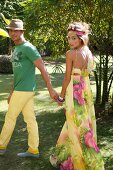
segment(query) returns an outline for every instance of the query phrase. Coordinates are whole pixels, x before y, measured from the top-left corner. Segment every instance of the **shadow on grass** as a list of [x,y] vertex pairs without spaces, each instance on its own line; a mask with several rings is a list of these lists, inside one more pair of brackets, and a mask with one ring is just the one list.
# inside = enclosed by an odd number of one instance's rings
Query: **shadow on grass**
[[11,74],[0,74],[0,91],[3,93],[9,93],[13,80],[13,75]]
[[101,149],[102,147],[102,153],[104,157],[105,164],[106,170],[113,170],[113,136],[112,138],[113,134],[113,116],[104,116],[106,117],[101,118],[103,119],[97,120],[97,126],[98,138],[98,142]]

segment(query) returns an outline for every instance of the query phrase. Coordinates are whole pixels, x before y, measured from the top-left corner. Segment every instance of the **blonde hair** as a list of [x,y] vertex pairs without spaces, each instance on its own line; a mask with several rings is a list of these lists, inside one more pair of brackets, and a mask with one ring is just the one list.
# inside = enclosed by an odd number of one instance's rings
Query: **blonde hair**
[[72,22],[74,23],[70,23],[68,27],[68,31],[75,31],[78,37],[83,41],[84,45],[87,45],[89,40],[88,34],[89,36],[90,32],[91,34],[90,25],[84,22]]

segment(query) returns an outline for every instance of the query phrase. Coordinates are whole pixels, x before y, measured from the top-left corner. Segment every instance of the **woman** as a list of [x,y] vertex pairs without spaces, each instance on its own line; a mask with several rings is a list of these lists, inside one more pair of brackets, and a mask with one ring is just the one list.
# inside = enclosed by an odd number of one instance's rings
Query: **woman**
[[92,54],[87,45],[88,43],[89,25],[85,23],[80,22],[76,22],[70,24],[68,28],[68,35],[67,37],[69,45],[71,49],[66,53],[66,71],[62,87],[61,93],[58,99],[58,104],[61,105],[66,99],[66,121],[64,125],[58,140],[56,146],[53,150],[53,154],[50,156],[50,160],[51,164],[61,170],[104,170],[104,164],[102,159],[101,154],[97,145],[96,126],[96,122],[94,108],[92,95],[90,87],[89,76],[93,68],[94,60]]

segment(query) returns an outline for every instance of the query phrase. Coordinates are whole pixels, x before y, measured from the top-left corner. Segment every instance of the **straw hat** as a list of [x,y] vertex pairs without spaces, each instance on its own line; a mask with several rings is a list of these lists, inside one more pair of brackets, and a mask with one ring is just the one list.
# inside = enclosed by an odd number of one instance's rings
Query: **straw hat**
[[7,29],[16,30],[25,30],[23,27],[23,21],[19,19],[12,19],[12,20],[8,26],[6,26]]

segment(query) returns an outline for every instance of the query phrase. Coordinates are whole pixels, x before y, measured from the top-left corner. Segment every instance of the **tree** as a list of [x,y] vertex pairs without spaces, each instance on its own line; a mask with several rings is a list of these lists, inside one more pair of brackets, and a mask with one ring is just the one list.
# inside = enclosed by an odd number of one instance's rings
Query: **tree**
[[[20,3],[23,1],[21,0],[13,0],[9,1],[5,0],[1,0],[3,1],[0,1],[0,10],[1,12],[6,18],[11,20],[13,16],[13,18],[17,18],[16,17],[22,18],[23,16],[23,8]],[[10,54],[10,46],[11,44],[9,38],[5,38],[5,40],[2,36],[1,38],[0,43],[0,54]],[[1,16],[0,21],[0,28],[5,30],[6,28],[5,29],[6,24]]]

